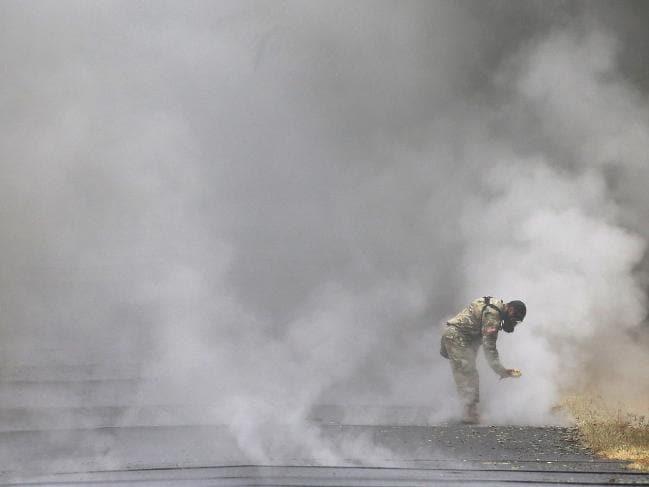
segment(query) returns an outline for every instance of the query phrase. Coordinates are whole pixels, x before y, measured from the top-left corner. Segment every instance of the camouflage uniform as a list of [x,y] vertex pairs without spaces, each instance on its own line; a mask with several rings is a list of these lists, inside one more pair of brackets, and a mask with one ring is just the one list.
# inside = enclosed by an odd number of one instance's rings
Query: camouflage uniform
[[442,355],[449,359],[460,398],[466,407],[475,407],[479,401],[479,379],[476,367],[476,359],[478,348],[483,344],[485,356],[489,365],[499,376],[504,377],[508,375],[500,360],[496,345],[498,333],[502,328],[502,318],[505,314],[505,304],[501,299],[491,298],[488,306],[484,297],[475,300],[467,307],[446,323],[442,336],[441,345]]

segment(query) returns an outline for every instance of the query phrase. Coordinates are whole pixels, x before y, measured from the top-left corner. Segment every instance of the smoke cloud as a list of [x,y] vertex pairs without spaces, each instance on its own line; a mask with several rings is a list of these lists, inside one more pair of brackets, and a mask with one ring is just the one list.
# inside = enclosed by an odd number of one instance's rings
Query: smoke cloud
[[377,461],[389,455],[362,437],[341,445],[328,442],[310,419],[318,405],[425,407],[431,423],[455,418],[458,406],[448,364],[438,354],[439,325],[472,299],[485,294],[526,301],[529,315],[515,333],[498,339],[504,365],[523,369],[523,379],[499,382],[483,367],[482,402],[489,421],[507,423],[555,423],[551,410],[566,389],[587,386],[631,400],[649,393],[639,360],[646,360],[646,216],[649,204],[643,185],[649,161],[649,108],[645,79],[638,80],[625,28],[638,33],[634,3],[622,1],[615,16],[609,4],[570,2],[310,2],[120,2],[96,3],[67,1],[52,3],[3,2],[0,6],[0,59],[6,76],[0,89],[1,220],[0,323],[3,367],[52,360],[58,353],[75,362],[130,362],[162,381],[140,389],[132,404],[208,404],[215,422],[226,424],[251,461],[269,462],[299,455],[315,462]]

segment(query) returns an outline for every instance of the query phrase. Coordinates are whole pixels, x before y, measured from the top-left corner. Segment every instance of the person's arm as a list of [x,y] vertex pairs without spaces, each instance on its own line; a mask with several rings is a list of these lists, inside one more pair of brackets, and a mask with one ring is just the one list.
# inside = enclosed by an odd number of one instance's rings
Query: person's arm
[[509,371],[501,364],[496,344],[501,319],[500,314],[497,310],[488,306],[484,311],[482,319],[482,340],[485,356],[488,363],[495,373],[502,378],[511,376]]

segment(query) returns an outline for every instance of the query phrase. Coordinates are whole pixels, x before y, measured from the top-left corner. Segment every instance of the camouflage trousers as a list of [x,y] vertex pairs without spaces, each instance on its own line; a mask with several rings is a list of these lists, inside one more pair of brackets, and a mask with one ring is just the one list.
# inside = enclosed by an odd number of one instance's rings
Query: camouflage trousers
[[441,340],[442,355],[449,360],[459,396],[465,406],[479,403],[479,377],[476,365],[476,359],[478,350],[481,344],[480,337],[472,338],[460,333],[456,327],[446,325]]

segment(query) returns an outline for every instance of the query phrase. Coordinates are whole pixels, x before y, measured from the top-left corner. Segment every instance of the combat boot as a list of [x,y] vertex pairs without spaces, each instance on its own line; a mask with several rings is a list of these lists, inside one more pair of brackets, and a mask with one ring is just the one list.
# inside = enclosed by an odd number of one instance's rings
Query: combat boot
[[480,424],[480,417],[478,409],[478,403],[472,403],[466,405],[464,409],[464,414],[462,420],[462,424]]

